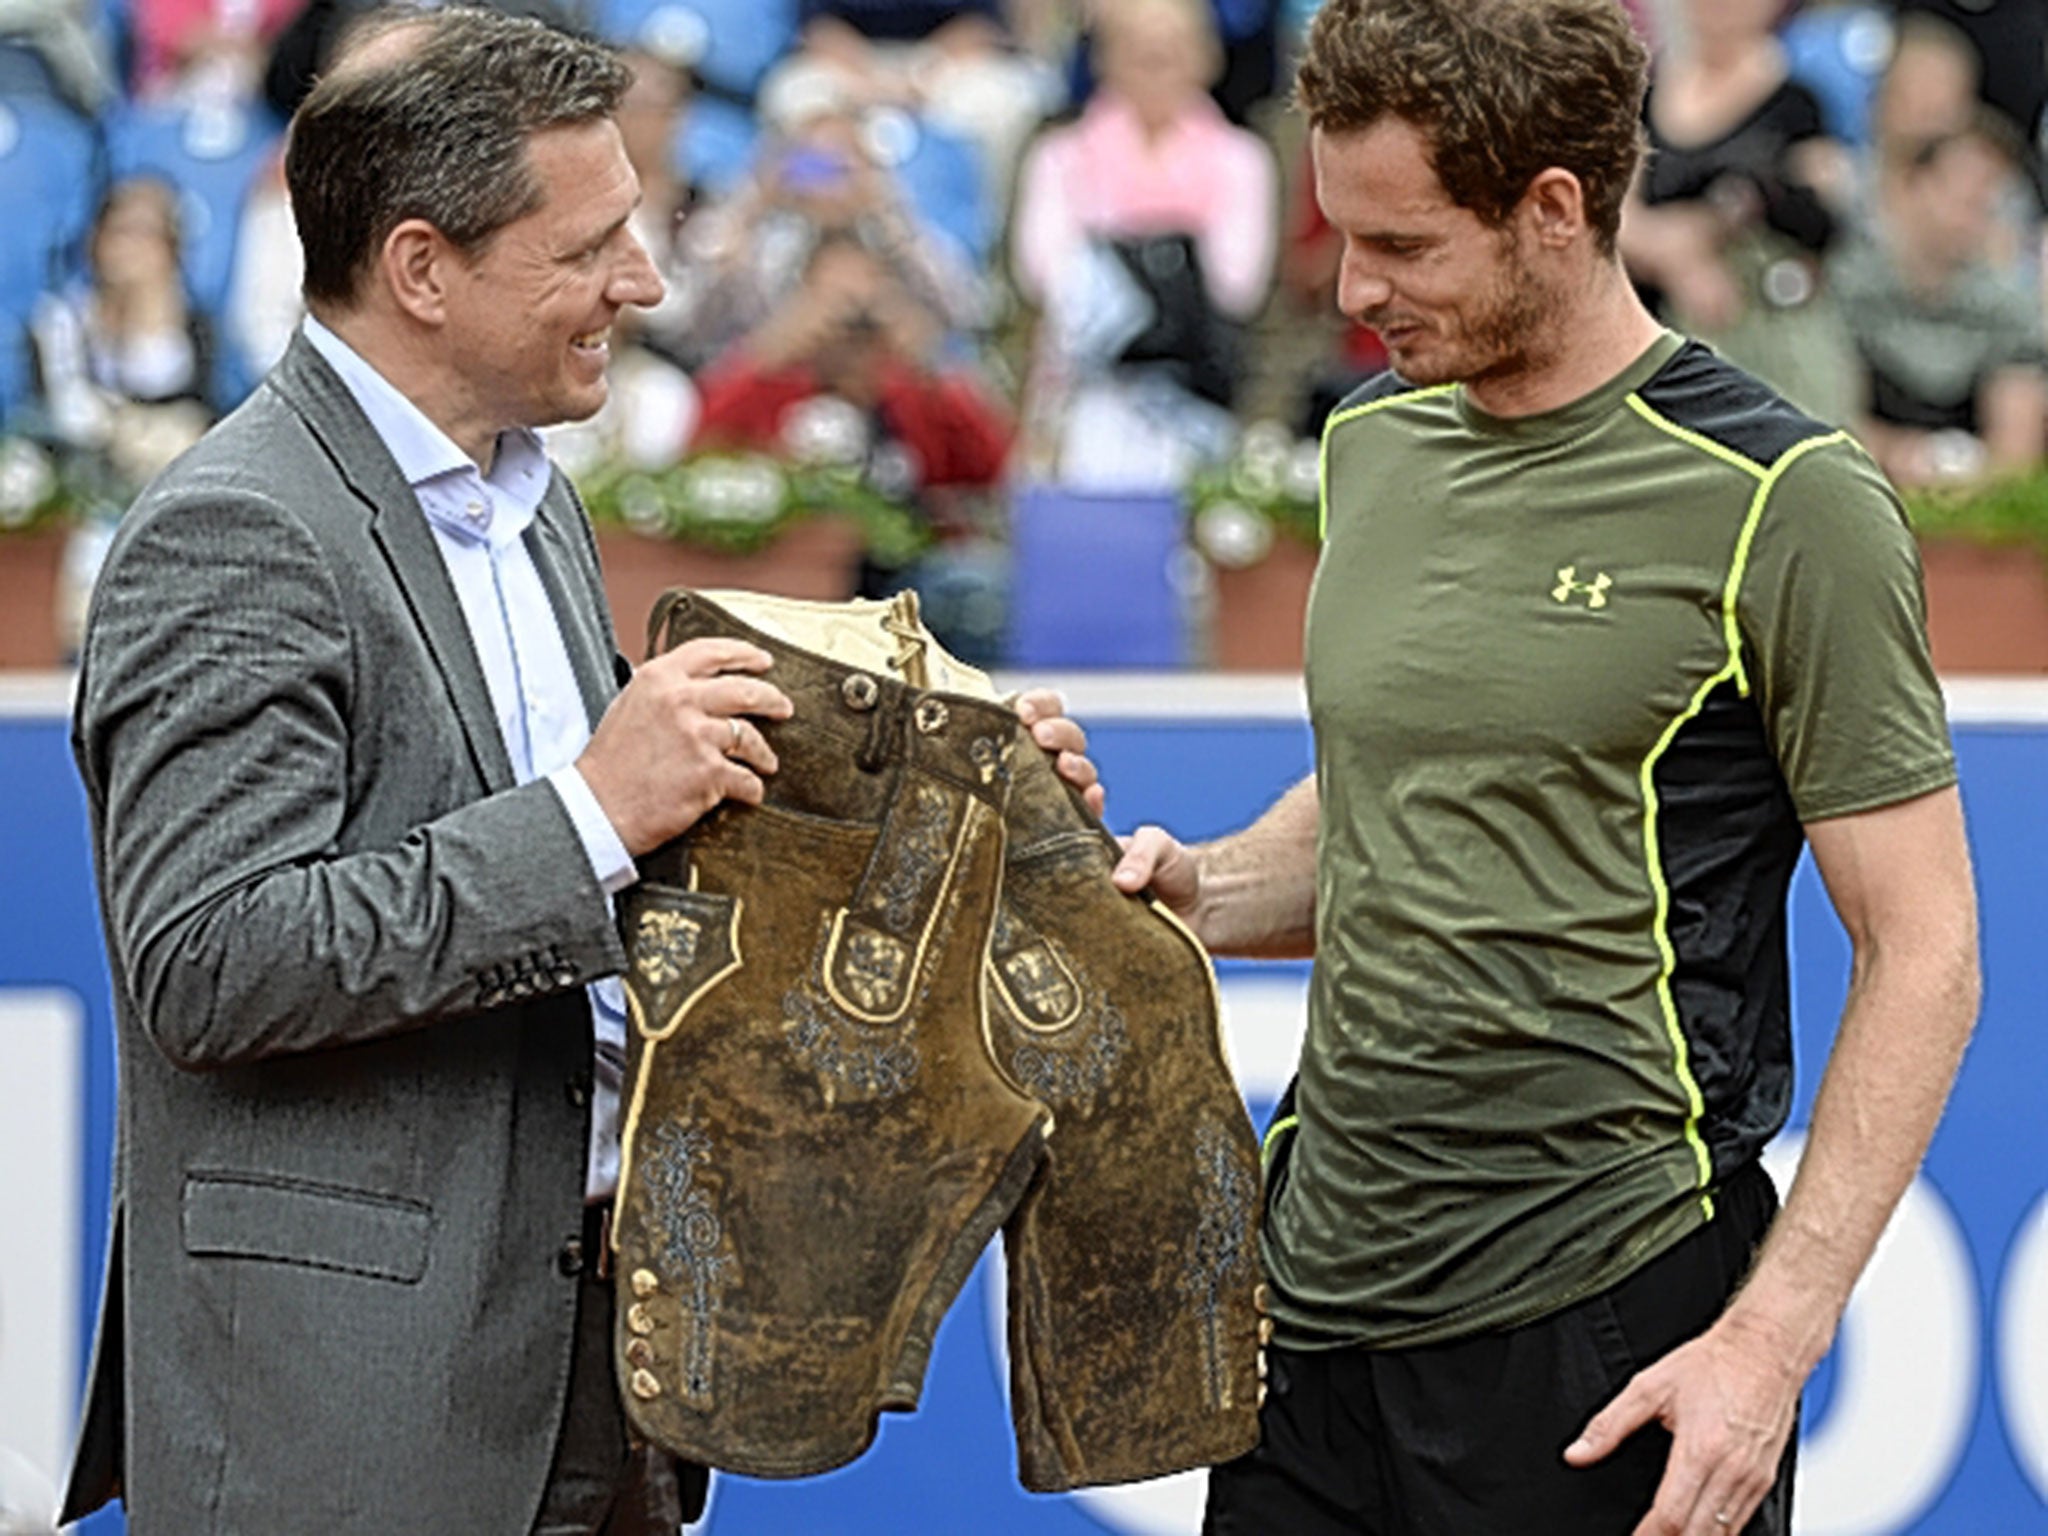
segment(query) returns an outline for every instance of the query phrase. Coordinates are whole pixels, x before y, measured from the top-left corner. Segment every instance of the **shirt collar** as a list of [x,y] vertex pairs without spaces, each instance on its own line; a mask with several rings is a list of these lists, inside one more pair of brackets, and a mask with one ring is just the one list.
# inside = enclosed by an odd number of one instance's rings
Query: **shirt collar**
[[549,466],[538,434],[522,428],[501,432],[490,473],[482,474],[473,460],[413,402],[337,334],[309,314],[302,321],[307,340],[337,372],[415,492],[430,522],[460,537],[499,545],[520,537],[533,520],[549,482]]

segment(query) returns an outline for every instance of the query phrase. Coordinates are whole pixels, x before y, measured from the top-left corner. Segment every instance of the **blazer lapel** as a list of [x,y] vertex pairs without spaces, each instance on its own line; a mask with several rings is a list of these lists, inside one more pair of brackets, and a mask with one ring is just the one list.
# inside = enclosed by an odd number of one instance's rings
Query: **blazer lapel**
[[600,608],[594,612],[589,601],[579,602],[568,578],[575,568],[575,556],[561,520],[579,515],[557,473],[524,540],[542,581],[562,635],[592,729],[596,728],[617,690],[610,662],[615,649],[610,640],[608,611]]
[[302,334],[296,336],[271,377],[308,422],[352,489],[370,510],[371,534],[387,561],[449,693],[475,768],[489,791],[512,788],[515,780],[486,682],[465,617],[426,517],[391,455],[345,385]]

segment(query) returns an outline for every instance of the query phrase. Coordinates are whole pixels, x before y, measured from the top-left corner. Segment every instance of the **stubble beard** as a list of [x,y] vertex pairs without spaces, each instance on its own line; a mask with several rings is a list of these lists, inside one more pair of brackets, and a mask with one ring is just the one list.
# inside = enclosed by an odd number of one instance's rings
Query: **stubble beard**
[[1466,312],[1461,336],[1438,367],[1402,373],[1412,383],[1425,386],[1448,384],[1491,385],[1541,370],[1556,351],[1554,325],[1560,310],[1549,284],[1524,261],[1516,233],[1508,228],[1499,235],[1501,257],[1485,296]]

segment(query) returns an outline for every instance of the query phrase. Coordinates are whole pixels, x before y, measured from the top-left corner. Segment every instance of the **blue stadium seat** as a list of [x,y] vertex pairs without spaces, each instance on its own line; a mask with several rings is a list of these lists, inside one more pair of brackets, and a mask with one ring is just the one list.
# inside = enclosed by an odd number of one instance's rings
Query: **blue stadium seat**
[[767,69],[791,46],[797,30],[793,0],[598,0],[598,29],[619,46],[639,47],[693,68],[712,89],[749,102]]
[[154,174],[180,189],[184,268],[189,291],[201,312],[218,319],[228,291],[240,221],[246,197],[281,134],[265,108],[234,103],[205,103],[188,106],[123,104],[108,116],[108,169],[114,179]]
[[1185,517],[1177,496],[1085,496],[1054,485],[1021,488],[1012,506],[1012,563],[1008,663],[1015,668],[1175,668],[1187,661],[1188,641],[1179,575],[1186,557]]
[[40,294],[76,269],[83,236],[92,217],[102,183],[100,139],[93,125],[53,97],[11,95],[0,102],[0,219],[0,314],[26,321]]

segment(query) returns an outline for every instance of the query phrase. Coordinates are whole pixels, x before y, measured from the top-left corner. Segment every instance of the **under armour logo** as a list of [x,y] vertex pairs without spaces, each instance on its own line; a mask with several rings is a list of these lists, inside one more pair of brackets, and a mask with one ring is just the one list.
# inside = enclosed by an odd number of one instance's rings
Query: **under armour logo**
[[1591,582],[1580,582],[1577,578],[1578,573],[1575,564],[1558,569],[1558,583],[1551,593],[1553,601],[1567,605],[1575,596],[1584,595],[1588,609],[1598,610],[1607,606],[1607,594],[1612,584],[1612,578],[1604,572],[1598,573]]

